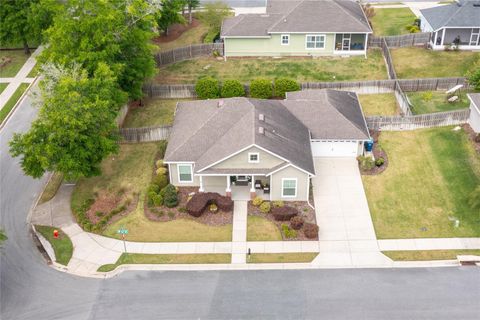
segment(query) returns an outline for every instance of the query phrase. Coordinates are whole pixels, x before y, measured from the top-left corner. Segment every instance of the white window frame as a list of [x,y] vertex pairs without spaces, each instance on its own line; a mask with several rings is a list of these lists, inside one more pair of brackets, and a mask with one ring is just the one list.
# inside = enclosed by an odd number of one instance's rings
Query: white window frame
[[[281,34],[281,45],[286,46],[290,44],[290,35],[288,34]],[[284,43],[283,41],[284,39],[282,38],[286,37],[287,39],[287,43]]]
[[[258,152],[251,152],[253,153],[248,153],[248,162],[251,163],[259,163],[260,161],[260,156]],[[251,156],[256,154],[257,160],[251,160]]]
[[[327,39],[325,34],[307,34],[305,37],[305,49],[308,50],[325,50],[326,46],[326,41]],[[323,47],[319,48],[313,47],[315,48],[309,48],[307,44],[308,44],[308,37],[323,37]],[[316,41],[312,42],[315,43],[316,43]]]
[[[282,178],[282,186],[281,184],[282,192],[282,198],[295,198],[297,197],[298,185],[298,179],[296,178]],[[287,181],[295,181],[295,194],[293,195],[285,195],[284,192],[284,182]]]
[[[177,164],[177,168],[178,182],[181,183],[192,183],[193,181],[193,168],[192,164]],[[191,179],[189,181],[185,181],[180,179],[180,169],[181,165],[183,167],[189,167],[190,169],[190,173]]]

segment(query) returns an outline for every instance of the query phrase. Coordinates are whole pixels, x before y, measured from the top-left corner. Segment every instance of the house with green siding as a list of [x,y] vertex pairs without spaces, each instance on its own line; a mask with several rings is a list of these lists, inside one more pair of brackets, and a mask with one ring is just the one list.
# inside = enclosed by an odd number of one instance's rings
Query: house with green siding
[[223,20],[221,32],[221,38],[224,43],[225,57],[260,56],[304,56],[367,55],[367,49],[368,37],[372,30],[360,4],[350,0],[304,0],[300,1],[280,0],[268,0],[265,14],[242,14]]

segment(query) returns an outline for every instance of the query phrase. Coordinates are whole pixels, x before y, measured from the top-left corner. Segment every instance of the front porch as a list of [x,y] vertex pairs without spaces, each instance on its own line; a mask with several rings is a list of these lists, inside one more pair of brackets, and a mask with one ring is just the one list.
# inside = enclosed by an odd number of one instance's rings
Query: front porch
[[443,28],[433,33],[431,38],[430,45],[433,50],[444,50],[446,46],[450,46],[458,48],[460,50],[480,50],[480,28]]
[[335,39],[334,54],[343,55],[366,55],[368,35],[366,34],[352,34],[335,34]]
[[270,177],[250,175],[231,175],[228,174],[224,175],[218,175],[214,176],[204,175],[198,175],[200,184],[199,192],[215,192],[232,198],[232,200],[245,200],[247,201],[255,197],[259,196],[266,200],[270,200]]

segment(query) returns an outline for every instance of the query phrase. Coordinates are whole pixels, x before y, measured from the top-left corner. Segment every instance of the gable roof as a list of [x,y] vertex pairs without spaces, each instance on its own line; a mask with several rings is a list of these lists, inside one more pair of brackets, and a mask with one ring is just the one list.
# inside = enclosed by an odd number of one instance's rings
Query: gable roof
[[[192,161],[196,163],[195,171],[197,172],[250,146],[255,145],[275,154],[308,173],[315,174],[310,146],[309,132],[302,122],[295,118],[280,101],[270,100],[261,100],[242,98],[231,98],[186,102],[178,103],[173,127],[165,155],[165,161]],[[265,121],[259,121],[259,114],[264,114]],[[264,127],[264,133],[259,133],[259,127]]]
[[327,139],[354,140],[363,140],[370,139],[368,128],[356,93],[352,92],[324,89],[320,90],[307,90],[287,93],[287,98],[283,103],[287,108],[292,113],[309,128],[311,134],[311,138],[317,140]]
[[465,0],[453,4],[429,8],[420,10],[421,13],[435,31],[444,27],[480,27],[480,0]]
[[330,32],[349,33],[354,32],[367,33],[371,33],[372,31],[359,3],[349,0],[305,0],[299,1],[277,0],[270,0],[267,5],[266,14],[247,14],[225,19],[222,25],[221,37],[245,37],[266,36],[272,33],[309,33]]
[[470,93],[468,94],[467,94],[470,99],[477,108],[478,109],[480,110],[480,93]]

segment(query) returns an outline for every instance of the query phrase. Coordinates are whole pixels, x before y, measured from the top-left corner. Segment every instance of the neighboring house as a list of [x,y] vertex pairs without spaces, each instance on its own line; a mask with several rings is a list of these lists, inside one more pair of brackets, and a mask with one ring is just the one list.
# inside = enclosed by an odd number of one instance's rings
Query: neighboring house
[[480,0],[464,0],[447,5],[420,10],[421,14],[421,30],[424,32],[433,32],[430,45],[435,50],[442,50],[451,45],[456,44],[460,50],[480,50]]
[[224,20],[221,29],[221,37],[224,43],[225,57],[244,56],[300,56],[343,55],[366,55],[367,50],[368,36],[372,30],[360,4],[349,0],[305,0],[301,1],[275,0],[269,0],[267,3],[266,14],[242,14]]
[[472,128],[476,133],[480,133],[480,93],[471,93],[473,94],[468,94],[468,96],[471,102],[470,107],[470,112],[469,123]]
[[364,142],[370,139],[364,116],[356,94],[351,92],[328,90],[309,90],[287,94],[287,99],[282,101],[241,98],[217,99],[186,102],[178,102],[174,122],[164,160],[168,166],[170,182],[176,186],[198,186],[200,192],[217,192],[238,199],[247,199],[258,194],[268,200],[309,201],[310,177],[315,176],[314,157],[354,157],[363,154]]

